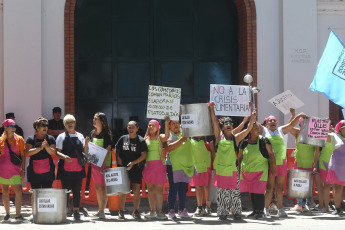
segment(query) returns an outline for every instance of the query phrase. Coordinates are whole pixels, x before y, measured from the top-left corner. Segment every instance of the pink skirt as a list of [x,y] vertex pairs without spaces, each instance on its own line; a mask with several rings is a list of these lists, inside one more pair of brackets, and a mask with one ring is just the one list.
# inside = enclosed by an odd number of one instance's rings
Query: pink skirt
[[233,172],[233,176],[225,176],[217,175],[217,173],[215,169],[214,180],[213,185],[218,188],[227,189],[236,189],[237,185],[237,176],[238,176],[237,172]]
[[337,176],[335,172],[336,171],[334,171],[330,169],[328,169],[328,171],[326,181],[329,184],[334,184],[341,185],[345,185],[345,181],[340,180]]
[[202,173],[198,173],[198,175],[197,176],[193,176],[191,181],[190,184],[192,186],[197,186],[195,187],[202,186],[210,186],[210,185],[212,174],[211,168],[209,168],[208,167],[207,172]]
[[[91,164],[92,170],[92,178],[94,181],[94,183],[102,186],[105,186],[104,174],[103,174],[99,172],[100,168],[101,167],[96,166],[93,164]],[[109,166],[105,166],[104,169],[110,168]]]
[[155,185],[165,184],[166,180],[167,169],[165,165],[164,166],[161,160],[153,160],[155,161],[150,161],[146,162],[146,165],[142,173],[144,181],[145,179],[146,184],[157,184]]
[[[287,176],[287,159],[283,159],[283,164],[281,165],[276,165],[277,172],[276,174],[276,178],[277,176],[281,176],[283,177]],[[269,172],[269,176],[270,178],[273,177],[271,172],[271,168],[270,166]]]
[[241,179],[240,182],[240,192],[246,192],[259,194],[263,194],[265,193],[267,181],[260,181],[260,179],[263,173],[263,171],[259,172],[257,172],[245,173],[244,175],[242,171],[242,176],[246,179]]

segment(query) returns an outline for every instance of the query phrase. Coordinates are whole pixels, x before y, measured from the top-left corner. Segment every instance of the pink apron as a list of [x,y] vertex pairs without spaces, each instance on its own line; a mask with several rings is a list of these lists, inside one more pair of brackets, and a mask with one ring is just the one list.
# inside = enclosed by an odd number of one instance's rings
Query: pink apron
[[[5,179],[9,179],[16,175],[20,175],[21,173],[21,165],[18,166],[13,164],[10,159],[10,152],[8,147],[7,146],[5,143],[2,155],[0,158],[0,177],[4,178]],[[13,146],[11,146],[12,151],[15,153],[20,157],[20,156],[18,153],[18,149],[16,144]],[[17,140],[15,136],[14,136],[16,143],[17,141]]]
[[64,164],[64,170],[67,172],[79,172],[84,168],[79,164],[78,159],[79,158],[71,158],[72,160],[72,162],[69,162],[65,161]]

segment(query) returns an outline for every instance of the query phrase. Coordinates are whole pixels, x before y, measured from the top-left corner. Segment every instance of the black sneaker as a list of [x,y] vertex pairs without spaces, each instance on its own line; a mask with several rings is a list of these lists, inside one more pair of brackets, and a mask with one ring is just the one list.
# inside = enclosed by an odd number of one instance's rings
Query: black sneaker
[[256,213],[254,210],[253,212],[246,216],[249,218],[254,217]]
[[141,219],[141,216],[138,210],[135,210],[132,215],[134,219],[138,220]]
[[263,219],[263,213],[256,213],[254,216],[255,219]]
[[332,213],[334,215],[340,215],[342,213],[340,208],[336,208]]
[[8,213],[4,218],[4,219],[2,220],[7,221],[10,219],[10,215]]
[[84,217],[88,217],[89,216],[88,211],[85,207],[80,207],[79,210],[84,216]]
[[67,217],[72,217],[73,215],[73,209],[70,209],[67,213]]
[[19,221],[23,221],[26,220],[22,215],[18,215],[20,216],[15,217],[15,220]]
[[120,210],[118,213],[118,219],[120,220],[124,220],[125,218],[124,214],[124,210]]
[[236,220],[241,220],[242,218],[240,214],[234,214],[233,219]]
[[75,210],[73,214],[74,220],[78,221],[82,220],[81,219],[80,215],[79,210]]

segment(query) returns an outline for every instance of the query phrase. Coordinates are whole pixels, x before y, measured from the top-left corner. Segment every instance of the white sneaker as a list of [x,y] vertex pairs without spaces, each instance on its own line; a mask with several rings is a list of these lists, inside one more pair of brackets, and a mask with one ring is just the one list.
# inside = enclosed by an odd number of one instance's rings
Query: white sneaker
[[306,205],[305,206],[303,209],[303,212],[311,212],[311,210],[310,206]]
[[147,219],[152,219],[157,217],[156,212],[155,211],[151,211],[149,212],[143,216]]
[[289,210],[292,211],[303,212],[303,210],[302,206],[300,206],[297,204],[292,208]]
[[316,204],[314,201],[313,203],[308,206],[310,210],[314,209],[317,205]]
[[281,209],[279,210],[278,211],[278,216],[281,217],[287,217],[287,213],[282,209]]
[[270,213],[268,209],[264,208],[264,209],[263,213],[265,218],[270,218],[271,217]]
[[161,212],[157,214],[156,218],[160,220],[164,220],[168,219],[166,215]]
[[278,208],[276,204],[272,203],[271,204],[268,209],[269,209],[270,212],[278,212]]

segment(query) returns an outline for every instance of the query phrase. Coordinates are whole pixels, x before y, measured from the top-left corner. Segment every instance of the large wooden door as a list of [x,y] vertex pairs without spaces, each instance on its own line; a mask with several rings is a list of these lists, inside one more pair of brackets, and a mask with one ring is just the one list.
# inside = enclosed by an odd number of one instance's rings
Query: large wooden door
[[209,98],[209,84],[237,84],[238,74],[238,25],[236,8],[232,0],[104,0],[100,1],[88,0],[78,0],[76,5],[75,18],[75,40],[76,112],[80,131],[86,134],[92,127],[92,118],[95,112],[100,111],[106,113],[111,124],[116,140],[122,133],[130,116],[138,116],[145,131],[148,120],[146,116],[147,93],[149,84],[182,88],[182,104],[192,103],[207,102]]

